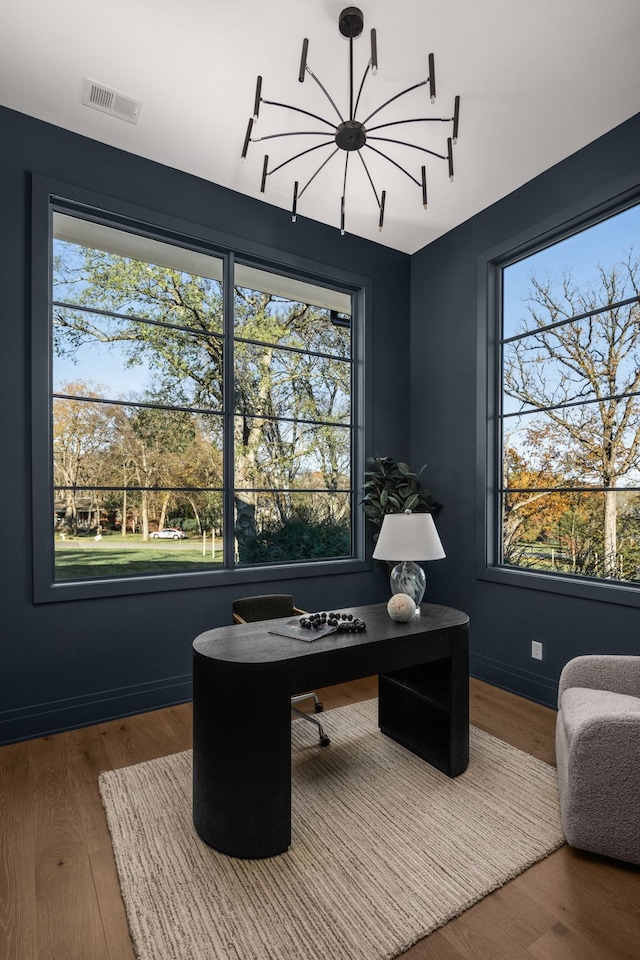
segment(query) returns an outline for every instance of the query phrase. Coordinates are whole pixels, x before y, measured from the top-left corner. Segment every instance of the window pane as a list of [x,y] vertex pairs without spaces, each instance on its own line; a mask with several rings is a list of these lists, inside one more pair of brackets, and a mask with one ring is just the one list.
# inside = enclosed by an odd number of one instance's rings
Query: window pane
[[[89,491],[58,490],[54,510],[55,536],[55,580],[137,576],[148,574],[183,573],[221,566],[223,553],[222,496],[221,491],[204,491],[105,489],[96,489]],[[149,518],[150,533],[147,542],[143,538],[145,512]],[[76,517],[73,525],[67,523],[69,516]]]
[[636,491],[607,492],[580,492],[522,493],[505,493],[502,500],[503,530],[503,564],[547,572],[640,582],[640,494]]
[[235,349],[236,381],[236,411],[251,415],[260,415],[350,423],[350,394],[351,364],[347,361],[315,356],[239,342]]
[[[640,206],[635,206],[519,261],[503,270],[503,336],[507,338],[536,326],[536,315],[545,323],[569,318],[583,312],[586,304],[601,305],[591,294],[593,285],[601,287],[602,269],[610,277],[616,261],[622,261],[637,243],[640,230]],[[622,300],[637,294],[638,288],[628,270],[622,269],[616,272],[615,283],[610,285],[604,302]]]
[[256,493],[236,490],[236,527],[237,559],[240,564],[271,564],[315,559],[346,558],[352,554],[351,535],[350,495],[346,493],[320,494],[276,492],[272,494]]
[[640,366],[640,307],[635,303],[606,311],[596,316],[571,323],[506,344],[503,350],[505,412],[533,407],[558,405],[638,391],[640,385],[638,377]]
[[54,308],[54,344],[53,375],[55,392],[78,394],[77,384],[80,373],[83,382],[90,382],[96,394],[107,399],[124,399],[217,409],[222,408],[222,339],[215,337],[203,337],[150,324]]
[[290,300],[257,290],[241,287],[235,287],[235,333],[237,337],[346,358],[351,356],[351,327],[349,315],[338,315],[333,311],[306,303]]
[[318,426],[294,422],[236,417],[236,442],[235,487],[252,488],[338,490],[351,488],[350,455],[351,431],[346,427]]
[[[53,299],[58,302],[117,313],[212,333],[223,330],[223,302],[221,281],[207,276],[198,276],[160,264],[142,261],[103,250],[55,239],[54,244]],[[213,272],[221,271],[221,262],[211,257]],[[122,233],[124,250],[128,234]]]
[[59,486],[222,486],[222,425],[219,417],[180,411],[97,403],[89,400],[55,399],[53,403],[54,485]]
[[613,486],[621,488],[640,486],[640,466],[638,462],[638,443],[640,436],[640,398],[635,396],[543,413],[535,411],[504,419],[503,425],[503,445],[504,485],[515,487],[548,486]]

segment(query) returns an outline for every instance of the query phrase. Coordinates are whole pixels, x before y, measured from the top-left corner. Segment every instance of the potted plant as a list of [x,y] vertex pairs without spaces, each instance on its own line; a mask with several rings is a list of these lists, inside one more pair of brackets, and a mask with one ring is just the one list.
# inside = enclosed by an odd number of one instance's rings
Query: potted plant
[[426,467],[424,466],[415,474],[405,462],[397,462],[389,457],[375,457],[367,459],[367,464],[371,467],[364,473],[363,500],[365,514],[378,529],[374,535],[376,541],[385,514],[408,511],[419,513],[433,513],[441,506],[432,496],[429,490],[424,487],[420,481],[420,477]]

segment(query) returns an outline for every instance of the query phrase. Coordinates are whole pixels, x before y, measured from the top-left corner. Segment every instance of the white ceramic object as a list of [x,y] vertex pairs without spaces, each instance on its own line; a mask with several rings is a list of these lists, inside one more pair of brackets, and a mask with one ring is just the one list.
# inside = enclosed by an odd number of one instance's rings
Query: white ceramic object
[[407,622],[415,615],[417,607],[414,601],[409,595],[402,593],[397,593],[392,596],[387,605],[387,610],[392,620],[399,622]]

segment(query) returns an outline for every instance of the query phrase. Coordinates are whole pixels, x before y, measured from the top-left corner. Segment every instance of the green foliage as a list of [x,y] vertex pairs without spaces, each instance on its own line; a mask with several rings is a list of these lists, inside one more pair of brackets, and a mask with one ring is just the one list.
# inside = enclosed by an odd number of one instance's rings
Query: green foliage
[[265,530],[251,541],[244,542],[243,562],[254,564],[264,564],[302,560],[325,559],[335,557],[349,557],[351,550],[349,524],[341,524],[328,519],[320,522],[313,522],[297,518],[286,521],[280,526]]
[[418,513],[435,512],[441,505],[434,500],[429,490],[422,486],[420,477],[426,467],[424,466],[415,474],[405,462],[397,462],[389,457],[373,457],[366,461],[372,467],[365,472],[365,481],[362,488],[364,495],[363,500],[365,515],[375,526],[380,527],[386,514],[404,512],[408,510]]

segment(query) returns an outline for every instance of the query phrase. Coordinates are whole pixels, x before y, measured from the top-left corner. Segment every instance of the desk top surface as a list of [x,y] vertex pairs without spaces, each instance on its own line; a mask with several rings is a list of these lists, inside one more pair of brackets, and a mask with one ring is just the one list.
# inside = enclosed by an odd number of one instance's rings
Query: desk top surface
[[469,619],[467,614],[450,607],[422,603],[419,614],[406,623],[395,622],[389,617],[385,603],[360,607],[340,608],[335,612],[352,614],[365,622],[366,630],[359,633],[332,633],[309,642],[270,633],[269,629],[289,623],[291,618],[287,618],[218,627],[200,634],[193,642],[194,653],[212,660],[227,663],[272,663],[380,643],[397,638],[432,634],[438,631],[467,626]]

